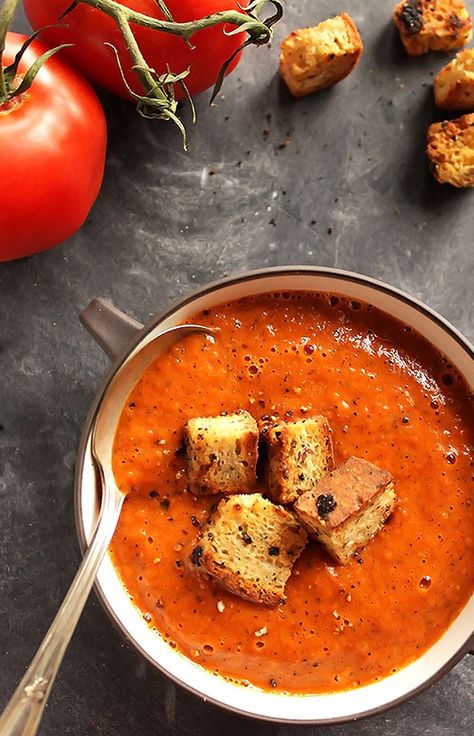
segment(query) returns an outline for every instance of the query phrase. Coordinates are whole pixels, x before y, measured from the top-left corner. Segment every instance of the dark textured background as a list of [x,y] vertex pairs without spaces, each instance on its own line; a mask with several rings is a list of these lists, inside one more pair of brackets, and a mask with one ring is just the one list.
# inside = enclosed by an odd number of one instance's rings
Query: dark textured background
[[[73,521],[72,476],[81,424],[107,362],[77,321],[78,313],[94,295],[106,295],[140,321],[196,286],[227,273],[261,266],[291,263],[337,266],[379,277],[427,301],[472,339],[474,193],[440,188],[425,168],[424,141],[426,126],[437,116],[431,101],[431,78],[447,59],[442,54],[409,61],[404,55],[388,18],[395,0],[348,0],[341,2],[302,0],[290,3],[271,49],[249,50],[212,109],[205,93],[197,101],[199,122],[191,133],[189,154],[182,153],[178,134],[171,125],[142,121],[129,104],[103,95],[110,131],[107,165],[102,192],[85,226],[65,246],[32,258],[0,266],[0,616],[0,705],[5,703],[41,639],[77,567],[79,556]],[[125,645],[92,595],[68,651],[42,725],[43,736],[175,734],[296,734],[296,728],[247,721],[205,704],[168,682]],[[293,27],[310,24],[344,8],[353,14],[365,41],[365,51],[357,71],[337,88],[299,101],[290,99],[277,76],[278,42]],[[466,736],[474,731],[473,659],[466,658],[440,682],[410,703],[360,724],[325,728],[325,734]],[[297,732],[316,735],[321,729],[304,727]],[[20,13],[15,29],[28,28]]]

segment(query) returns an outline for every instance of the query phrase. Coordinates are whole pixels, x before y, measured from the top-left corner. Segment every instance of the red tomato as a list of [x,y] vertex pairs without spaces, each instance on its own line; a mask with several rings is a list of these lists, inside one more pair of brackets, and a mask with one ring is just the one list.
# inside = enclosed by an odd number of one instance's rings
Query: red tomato
[[[72,235],[83,223],[97,197],[103,177],[107,137],[104,113],[93,89],[60,59],[61,51],[48,60],[40,70],[28,91],[18,100],[0,107],[0,261],[14,259],[53,247]],[[26,37],[15,33],[8,33],[3,58],[4,65],[10,64]],[[20,76],[46,49],[41,42],[34,41],[24,55],[19,67]]]
[[[130,59],[123,40],[114,21],[103,12],[85,5],[78,5],[63,21],[69,28],[48,28],[40,35],[50,47],[64,43],[74,43],[74,47],[65,49],[65,54],[72,65],[79,70],[92,82],[118,95],[128,97],[113,51],[105,42],[112,43],[118,50],[127,81],[135,93],[144,93],[134,72],[130,71]],[[191,39],[192,48],[180,37],[134,25],[133,31],[147,64],[161,74],[167,72],[180,73],[190,67],[190,74],[185,80],[189,93],[193,96],[214,85],[222,65],[245,39],[245,34],[240,33],[229,37],[224,34],[224,25],[220,25],[197,32]],[[218,11],[239,9],[238,0],[167,0],[166,4],[176,22],[195,20]],[[24,0],[25,12],[34,30],[56,22],[59,16],[70,4],[72,0]],[[122,4],[149,16],[164,19],[155,0],[121,0]],[[177,99],[184,99],[184,92],[176,84],[175,93]],[[229,71],[239,62],[237,56]]]

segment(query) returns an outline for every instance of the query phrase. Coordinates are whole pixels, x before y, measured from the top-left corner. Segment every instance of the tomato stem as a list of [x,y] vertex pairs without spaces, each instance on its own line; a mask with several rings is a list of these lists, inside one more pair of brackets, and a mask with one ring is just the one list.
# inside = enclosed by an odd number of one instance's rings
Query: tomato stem
[[[131,22],[147,28],[172,34],[187,39],[200,30],[223,24],[233,25],[237,27],[245,26],[245,31],[257,42],[264,44],[270,40],[271,32],[266,22],[260,21],[254,12],[266,3],[266,0],[251,3],[247,8],[242,8],[248,12],[231,10],[218,12],[194,21],[186,22],[176,22],[169,20],[161,20],[133,10],[114,0],[78,0],[78,4],[82,3],[100,10],[110,16],[116,21],[119,13],[129,23]],[[279,11],[279,20],[282,16],[281,2],[269,0]]]
[[3,64],[3,54],[5,47],[6,36],[17,7],[19,0],[4,0],[0,9],[0,105],[7,99],[8,93]]
[[[189,73],[189,69],[176,74],[170,72],[160,75],[147,64],[135,37],[130,24],[134,24],[157,31],[179,36],[187,43],[196,32],[222,24],[234,26],[233,31],[222,30],[229,35],[241,32],[247,33],[247,39],[238,51],[250,44],[263,45],[270,42],[273,33],[272,26],[283,16],[283,9],[280,0],[249,0],[249,4],[240,11],[233,10],[221,11],[190,22],[175,22],[164,1],[156,0],[165,19],[155,18],[136,11],[114,0],[74,0],[63,16],[74,10],[79,4],[87,5],[106,14],[114,20],[125,43],[132,62],[132,69],[138,77],[143,91],[142,96],[132,92],[125,79],[117,49],[113,47],[122,76],[129,92],[138,101],[137,110],[145,117],[171,120],[176,123],[182,132],[184,149],[186,146],[186,138],[184,126],[176,115],[177,102],[174,95],[174,87],[177,83],[186,90],[184,79]],[[234,52],[233,56],[225,64],[216,82],[211,100],[215,98],[223,81],[224,73],[231,61],[238,52]],[[265,20],[261,20],[257,15],[267,3],[274,6],[274,14]]]

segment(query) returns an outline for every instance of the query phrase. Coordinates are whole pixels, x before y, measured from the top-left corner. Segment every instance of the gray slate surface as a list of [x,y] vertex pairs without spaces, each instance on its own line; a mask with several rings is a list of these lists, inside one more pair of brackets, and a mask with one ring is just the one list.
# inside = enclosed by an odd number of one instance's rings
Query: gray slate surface
[[[190,135],[190,153],[182,153],[178,136],[173,127],[141,120],[127,103],[102,95],[111,131],[103,190],[84,228],[60,249],[21,261],[0,265],[0,552],[1,558],[0,705],[4,704],[38,645],[76,569],[80,557],[73,523],[72,476],[81,424],[107,362],[79,324],[77,314],[95,295],[105,295],[141,321],[176,297],[223,274],[261,266],[294,263],[336,266],[371,274],[415,294],[443,314],[472,339],[474,194],[440,188],[429,176],[423,155],[426,125],[437,117],[431,101],[430,80],[446,59],[443,55],[408,61],[388,20],[394,0],[330,2],[302,0],[289,6],[272,49],[251,50],[227,83],[216,107],[209,109],[207,94],[197,100],[199,122]],[[295,734],[298,729],[247,721],[205,704],[168,682],[123,642],[92,595],[68,652],[42,725],[43,736],[138,735],[154,733],[200,736],[206,733]],[[291,100],[276,75],[277,45],[287,31],[343,9],[353,13],[367,46],[360,65],[351,78],[332,90],[300,101]],[[304,727],[297,732],[308,734],[385,736],[466,736],[474,731],[473,659],[465,658],[441,681],[410,703],[361,723],[323,729]],[[15,29],[28,28],[20,14]]]

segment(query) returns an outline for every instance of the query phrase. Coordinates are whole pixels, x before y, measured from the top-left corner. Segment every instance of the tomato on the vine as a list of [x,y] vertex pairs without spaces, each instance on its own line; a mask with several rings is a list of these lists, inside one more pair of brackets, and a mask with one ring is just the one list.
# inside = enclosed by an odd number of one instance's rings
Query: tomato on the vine
[[[84,222],[98,194],[103,177],[107,137],[105,117],[97,96],[88,83],[60,59],[62,50],[44,63],[26,92],[0,104],[0,261],[11,260],[53,247],[72,235]],[[18,68],[18,80],[46,50],[42,43],[33,41],[24,54]],[[9,32],[6,37],[3,66],[10,64],[26,39],[23,35]]]
[[[125,43],[114,21],[101,10],[80,3],[63,19],[64,27],[45,28],[40,34],[50,47],[67,42],[75,45],[64,52],[70,63],[94,83],[120,96],[129,97],[113,51],[107,44],[112,44],[117,49],[126,80],[136,94],[144,93],[132,69]],[[191,69],[185,81],[191,97],[214,85],[222,66],[240,46],[245,38],[245,33],[226,35],[222,24],[196,32],[188,45],[181,37],[133,24],[132,30],[148,65],[160,75],[170,71],[176,75]],[[241,10],[238,0],[166,0],[166,6],[176,22],[192,21],[223,10]],[[24,8],[32,27],[36,30],[57,22],[58,18],[71,4],[71,0],[24,0]],[[152,17],[164,19],[156,0],[120,0],[121,4]],[[184,99],[185,92],[176,84],[175,93],[176,99]],[[238,54],[227,71],[232,70],[238,62]]]

